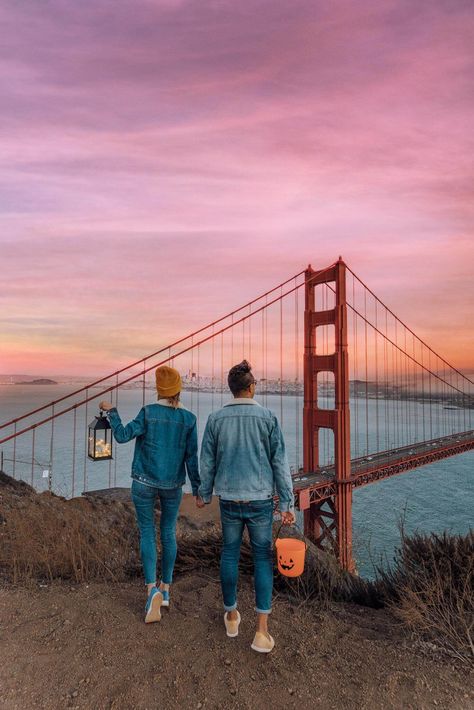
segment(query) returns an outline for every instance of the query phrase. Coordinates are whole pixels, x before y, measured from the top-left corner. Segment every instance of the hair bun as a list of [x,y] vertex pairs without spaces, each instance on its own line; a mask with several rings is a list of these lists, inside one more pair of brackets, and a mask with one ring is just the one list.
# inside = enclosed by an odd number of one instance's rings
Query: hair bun
[[251,364],[246,360],[243,361],[233,366],[230,370],[228,376],[228,384],[231,391],[234,396],[239,396],[239,394],[248,391],[251,385],[255,384],[255,380],[251,372]]
[[250,363],[246,360],[243,360],[242,362],[232,368],[234,371],[243,373],[247,373],[251,372],[251,367]]

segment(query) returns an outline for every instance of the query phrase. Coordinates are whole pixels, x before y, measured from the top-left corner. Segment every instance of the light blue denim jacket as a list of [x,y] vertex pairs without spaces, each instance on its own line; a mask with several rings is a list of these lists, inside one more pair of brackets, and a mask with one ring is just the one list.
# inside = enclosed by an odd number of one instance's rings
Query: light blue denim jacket
[[108,416],[115,440],[119,443],[124,443],[136,438],[132,469],[132,478],[146,484],[161,488],[171,489],[181,486],[185,483],[187,469],[194,496],[200,483],[197,452],[198,450],[196,416],[181,406],[176,409],[169,405],[166,399],[159,402],[144,406],[133,421],[124,426],[116,407],[108,411]]
[[282,433],[276,417],[273,413],[250,398],[237,398],[209,416],[201,445],[200,468],[201,484],[199,488],[199,494],[207,504],[211,501],[213,489],[217,495],[226,500],[258,500],[271,499],[276,492],[280,499],[280,511],[292,510],[294,501],[292,481]]

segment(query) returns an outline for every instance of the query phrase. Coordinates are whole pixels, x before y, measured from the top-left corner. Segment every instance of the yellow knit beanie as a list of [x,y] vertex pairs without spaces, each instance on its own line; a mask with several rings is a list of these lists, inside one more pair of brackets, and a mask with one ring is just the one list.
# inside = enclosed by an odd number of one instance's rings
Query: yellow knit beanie
[[156,386],[159,397],[173,397],[181,391],[181,377],[179,373],[176,369],[164,365],[157,368],[156,371]]

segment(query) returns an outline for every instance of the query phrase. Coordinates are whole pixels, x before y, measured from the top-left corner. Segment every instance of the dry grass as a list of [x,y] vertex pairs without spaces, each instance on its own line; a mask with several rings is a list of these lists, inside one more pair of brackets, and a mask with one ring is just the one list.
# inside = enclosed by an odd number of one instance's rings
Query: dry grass
[[[274,582],[275,589],[282,595],[301,603],[312,603],[322,607],[327,607],[331,601],[351,601],[371,606],[381,606],[376,585],[341,570],[335,558],[322,552],[309,542],[306,556],[304,573],[298,578],[283,577],[276,570],[276,559]],[[177,574],[192,571],[218,570],[220,561],[221,539],[220,526],[210,526],[203,535],[183,532],[179,537],[179,549],[176,567]],[[240,572],[246,574],[253,574],[253,563],[251,550],[247,537],[244,535],[239,566]]]
[[23,515],[18,511],[9,516],[2,542],[2,549],[0,553],[0,566],[15,583],[38,579],[60,579],[72,580],[77,583],[100,579],[117,581],[124,578],[133,558],[132,546],[121,530],[109,529],[103,532],[100,525],[90,525],[86,519],[88,515],[84,510],[69,509],[66,515],[57,514],[53,506],[45,512],[44,507],[31,510],[27,516]]
[[[2,525],[0,529],[0,570],[13,583],[28,583],[34,580],[66,579],[79,583],[94,580],[120,580],[139,568],[134,518],[130,507],[117,503],[99,502],[82,499],[68,501],[48,493],[38,495],[27,485],[14,482],[2,488],[1,509]],[[0,483],[5,483],[2,476]]]
[[323,552],[309,542],[306,553],[305,566],[302,576],[295,578],[288,578],[277,574],[275,578],[275,587],[281,592],[304,603],[311,603],[323,608],[328,608],[331,602],[338,601],[351,602],[376,608],[382,606],[378,585],[356,575],[351,574],[341,569],[335,557]]
[[387,570],[379,570],[380,583],[386,597],[396,616],[418,637],[432,641],[461,660],[474,661],[474,535],[472,531],[466,535],[434,534],[429,535],[415,534],[408,536],[401,529],[401,545],[397,552],[394,564]]
[[[1,509],[4,523],[0,530],[0,569],[7,578],[15,583],[27,583],[37,580],[65,579],[80,583],[99,579],[117,581],[141,573],[135,517],[131,504],[100,498],[82,498],[69,501],[46,493],[37,495],[29,486],[0,477],[3,505]],[[326,555],[310,544],[308,548],[304,575],[292,580],[275,573],[275,587],[279,593],[300,603],[310,602],[324,607],[334,600],[355,601],[365,604],[378,605],[371,583],[342,571],[333,557]],[[217,576],[220,561],[221,533],[219,525],[210,525],[203,531],[192,530],[180,525],[178,529],[178,555],[175,573],[210,572]],[[244,574],[253,574],[253,560],[248,540],[244,539],[241,552],[240,571]]]

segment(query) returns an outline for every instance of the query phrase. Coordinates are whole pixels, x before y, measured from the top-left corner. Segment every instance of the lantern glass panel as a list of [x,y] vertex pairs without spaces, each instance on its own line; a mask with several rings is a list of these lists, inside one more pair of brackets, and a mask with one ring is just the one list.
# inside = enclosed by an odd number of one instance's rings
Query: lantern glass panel
[[95,458],[94,454],[95,448],[95,443],[94,445],[95,437],[95,432],[90,428],[89,427],[88,446],[88,456],[91,458]]
[[101,414],[90,423],[88,433],[88,456],[93,460],[112,459],[112,431],[109,423],[106,417]]

